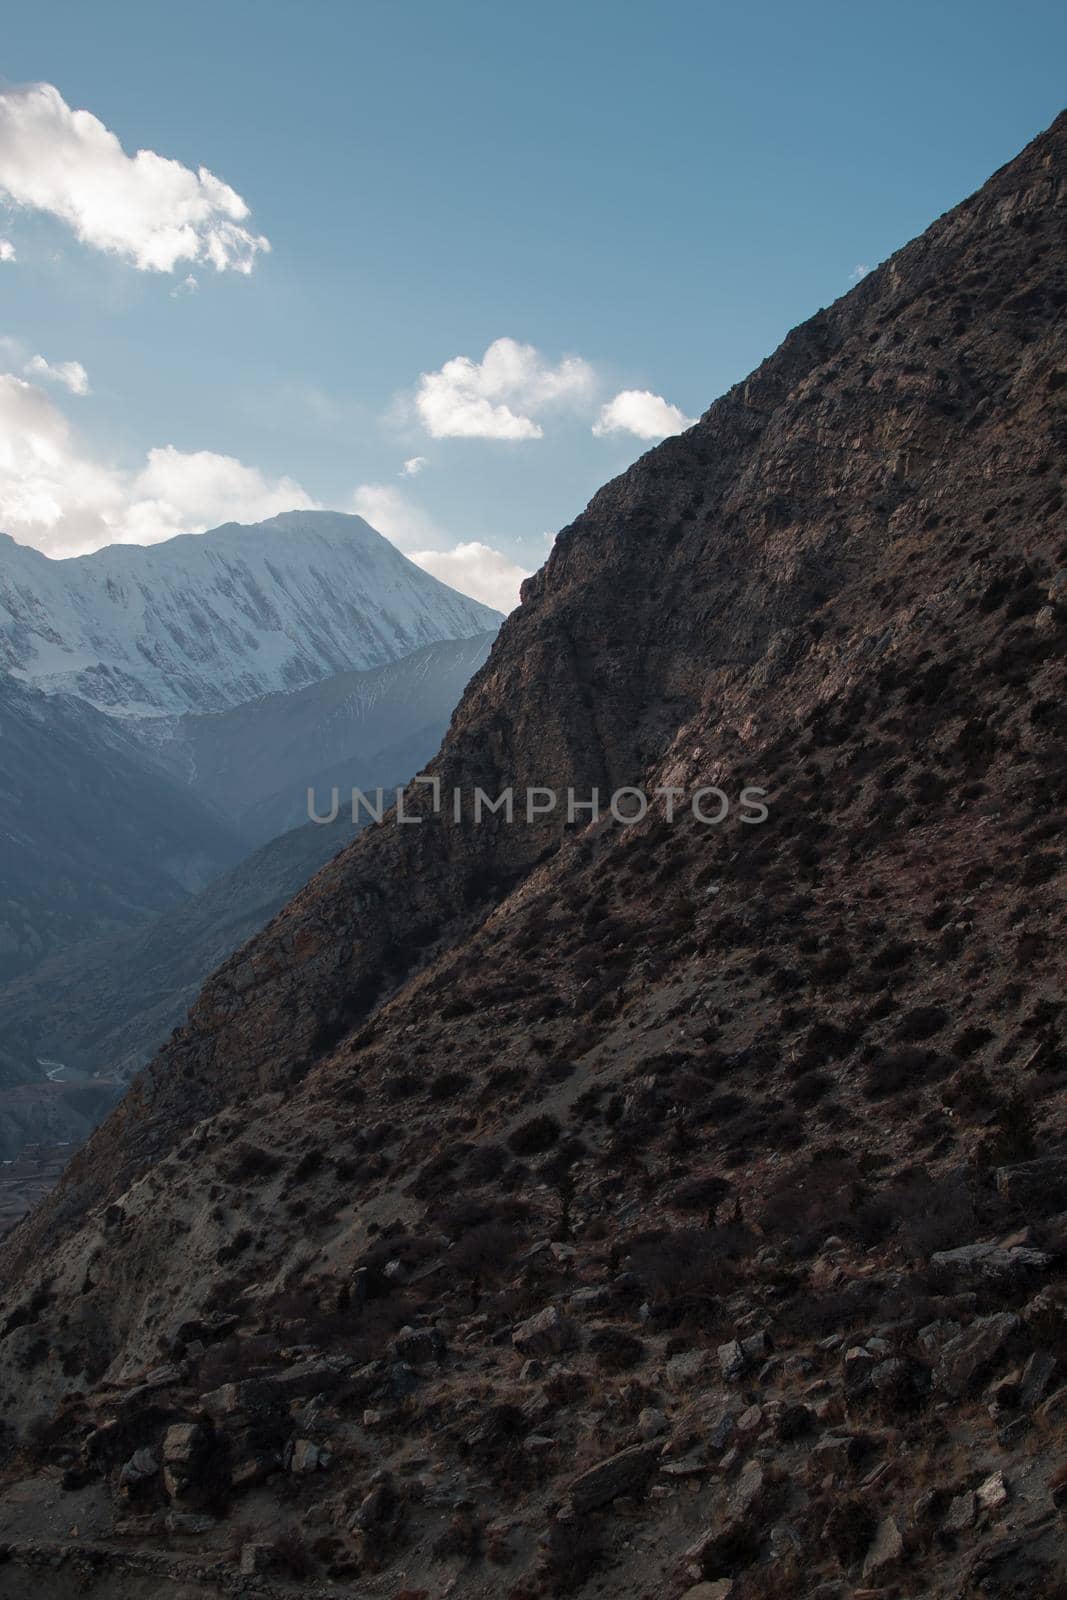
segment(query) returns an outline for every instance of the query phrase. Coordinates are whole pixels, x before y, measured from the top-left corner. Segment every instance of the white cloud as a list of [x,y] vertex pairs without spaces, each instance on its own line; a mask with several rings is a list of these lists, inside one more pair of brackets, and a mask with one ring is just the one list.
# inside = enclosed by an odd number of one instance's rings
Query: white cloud
[[623,432],[628,432],[643,440],[658,440],[679,433],[693,424],[694,419],[689,418],[677,407],[667,402],[665,398],[646,390],[623,390],[603,407],[591,431],[599,438]]
[[529,573],[502,553],[478,541],[449,544],[449,536],[435,524],[432,518],[397,487],[386,484],[363,484],[353,492],[350,507],[399,548],[417,565],[461,592],[507,613],[518,604],[519,585]]
[[865,264],[857,264],[849,275],[849,281],[853,283],[857,283],[870,272],[871,268]]
[[72,109],[53,85],[40,83],[0,92],[0,193],[15,205],[51,214],[69,225],[82,243],[131,261],[139,270],[169,272],[182,262],[206,262],[220,271],[251,272],[256,254],[270,249],[269,241],[243,227],[250,210],[241,196],[204,166],[195,171],[146,149],[127,156],[115,134],[89,111]]
[[90,393],[88,375],[84,366],[79,362],[74,360],[52,364],[39,354],[33,356],[23,370],[27,375],[59,384],[67,389],[71,394],[84,397]]
[[258,522],[287,510],[316,508],[317,502],[294,480],[286,476],[273,478],[233,457],[210,451],[183,452],[170,445],[149,450],[145,467],[133,478],[123,525],[123,536],[127,542],[152,543],[178,532],[199,532],[228,521]]
[[199,286],[198,279],[192,274],[187,274],[171,291],[171,298],[185,297],[196,293]]
[[422,471],[428,463],[427,458],[417,455],[404,461],[401,470],[401,475],[408,477],[414,477]]
[[529,573],[500,552],[480,542],[460,543],[446,551],[408,551],[409,559],[449,586],[506,614],[519,604],[519,587]]
[[11,241],[5,238],[0,238],[0,263],[13,263],[16,259],[16,253],[15,248]]
[[271,478],[232,457],[209,451],[184,453],[169,445],[149,451],[143,466],[134,472],[96,461],[79,445],[65,416],[42,390],[12,374],[0,373],[0,530],[53,556],[83,553],[113,542],[155,543],[181,532],[198,532],[228,520],[256,521],[289,509],[311,508],[316,504],[300,485],[289,478]]
[[461,355],[445,363],[441,370],[421,375],[415,392],[415,408],[424,426],[433,438],[459,437],[501,440],[523,440],[543,437],[543,430],[533,415],[553,405],[589,399],[596,379],[591,365],[579,357],[566,357],[555,366],[549,365],[535,347],[502,337],[489,345],[480,363]]
[[390,484],[368,484],[358,486],[351,495],[350,509],[358,514],[405,552],[418,545],[438,542],[442,536],[432,518],[399,489]]

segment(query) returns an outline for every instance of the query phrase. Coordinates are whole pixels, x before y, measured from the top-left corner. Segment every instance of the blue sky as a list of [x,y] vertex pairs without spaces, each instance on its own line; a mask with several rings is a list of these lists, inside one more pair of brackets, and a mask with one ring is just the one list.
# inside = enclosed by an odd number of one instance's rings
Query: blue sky
[[[170,8],[113,0],[41,0],[6,17],[0,68],[7,88],[45,82],[116,135],[128,157],[140,149],[216,175],[248,204],[245,235],[270,240],[270,253],[236,243],[226,271],[186,257],[159,271],[56,213],[57,175],[39,122],[18,124],[30,102],[16,98],[5,136],[30,140],[0,171],[24,203],[1,209],[0,360],[11,381],[3,424],[22,442],[0,462],[0,527],[55,554],[278,508],[285,496],[366,513],[411,552],[437,552],[440,576],[505,587],[544,558],[547,537],[654,440],[648,429],[695,415],[772,350],[789,328],[848,289],[856,268],[875,265],[1012,156],[1062,109],[1067,13],[1051,4],[693,4],[484,4],[481,0],[287,3],[190,0]],[[470,362],[422,390],[418,381],[462,357]],[[500,338],[496,379],[478,364]],[[603,408],[628,390],[640,397],[606,414]],[[468,544],[500,553],[447,557]]]

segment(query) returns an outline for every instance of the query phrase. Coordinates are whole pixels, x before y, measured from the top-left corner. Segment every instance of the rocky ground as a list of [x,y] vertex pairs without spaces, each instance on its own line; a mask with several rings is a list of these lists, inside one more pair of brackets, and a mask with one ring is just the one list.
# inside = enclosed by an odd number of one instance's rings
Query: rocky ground
[[602,1595],[699,1599],[1067,1596],[1067,1115],[1063,961],[1067,547],[1061,478],[1067,417],[1066,118],[980,191],[789,340],[758,373],[599,495],[531,585],[457,714],[435,769],[444,784],[768,788],[769,820],[709,827],[659,800],[642,820],[371,827],[207,985],[190,1021],[5,1247],[0,1389],[9,1442],[0,1493],[0,1596],[38,1592],[42,1569],[57,1596],[341,1594],[384,1597]]

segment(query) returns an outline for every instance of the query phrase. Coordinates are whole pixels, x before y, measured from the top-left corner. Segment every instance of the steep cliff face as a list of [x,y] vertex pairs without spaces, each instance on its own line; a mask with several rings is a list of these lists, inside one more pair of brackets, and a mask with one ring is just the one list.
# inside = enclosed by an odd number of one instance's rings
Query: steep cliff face
[[[207,1309],[232,1311],[251,1328],[292,1313],[296,1286],[321,1309],[348,1293],[383,1228],[399,1255],[441,1252],[434,1304],[397,1288],[406,1321],[477,1313],[484,1286],[506,1268],[468,1260],[470,1226],[491,1225],[488,1189],[504,1187],[510,1228],[558,1229],[556,1192],[566,1206],[559,1253],[518,1271],[465,1329],[486,1383],[513,1384],[501,1330],[537,1305],[596,1284],[651,1366],[649,1394],[665,1392],[662,1366],[693,1344],[781,1323],[777,1337],[817,1374],[829,1347],[814,1335],[852,1324],[840,1306],[818,1330],[800,1316],[828,1285],[798,1247],[810,1235],[840,1245],[837,1283],[864,1278],[871,1242],[854,1225],[857,1207],[880,1198],[914,1220],[916,1169],[934,1186],[1064,1138],[1064,1106],[1056,1087],[1062,975],[1063,651],[1067,638],[1062,472],[1067,414],[1067,116],[969,199],[792,335],[693,428],[643,457],[563,532],[470,686],[429,774],[465,797],[460,820],[433,814],[429,787],[411,793],[413,826],[386,817],[336,859],[207,984],[185,1028],[73,1163],[59,1192],[8,1241],[0,1261],[24,1310],[0,1346],[0,1391],[10,1409],[128,1380],[150,1362],[167,1328]],[[473,819],[474,787],[678,788],[684,796],[673,824],[657,799],[641,823],[571,822],[561,807],[537,820]],[[656,1278],[643,1231],[706,1218],[701,1247],[726,1253],[688,1299]],[[689,1581],[767,1562],[748,1522],[688,1553]],[[745,784],[768,789],[768,820],[748,827],[736,814],[713,829],[694,819],[686,801],[702,785],[737,796]],[[887,1221],[872,1238],[900,1268],[884,1295],[930,1292],[910,1281],[908,1249]],[[600,1441],[635,1445],[624,1391],[596,1409]],[[959,1246],[1014,1215],[982,1189]],[[319,1347],[351,1336],[366,1362],[368,1335],[315,1324]],[[668,1298],[676,1320],[637,1322],[637,1303]],[[551,1522],[546,1560],[565,1566],[568,1535]],[[693,1517],[666,1535],[663,1560],[676,1564]],[[775,1405],[798,1401],[782,1377],[759,1373]],[[726,1194],[738,1202],[729,1242],[714,1216]],[[572,1366],[608,1347],[574,1334]],[[561,1411],[552,1426],[563,1458],[576,1446]],[[436,1400],[441,1416],[470,1404],[458,1390]],[[975,1316],[969,1305],[935,1306],[930,1318]],[[538,1336],[515,1329],[516,1348],[538,1353]],[[28,1348],[52,1350],[24,1379]],[[473,1224],[459,1200],[489,1207]]]

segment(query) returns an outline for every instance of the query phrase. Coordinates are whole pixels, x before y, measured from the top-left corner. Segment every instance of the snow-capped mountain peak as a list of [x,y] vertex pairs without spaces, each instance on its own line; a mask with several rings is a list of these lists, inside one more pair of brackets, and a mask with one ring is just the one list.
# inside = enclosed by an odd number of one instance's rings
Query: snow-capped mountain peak
[[201,535],[183,535],[152,546],[114,545],[89,555],[55,561],[0,534],[0,668],[47,693],[74,693],[113,715],[141,717],[218,710],[279,691],[295,689],[348,669],[379,666],[439,640],[471,637],[499,626],[500,614],[444,585],[417,566],[358,516],[326,511],[292,511],[251,526],[232,523]]

